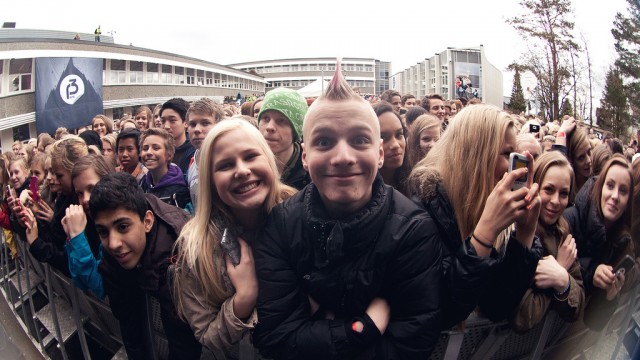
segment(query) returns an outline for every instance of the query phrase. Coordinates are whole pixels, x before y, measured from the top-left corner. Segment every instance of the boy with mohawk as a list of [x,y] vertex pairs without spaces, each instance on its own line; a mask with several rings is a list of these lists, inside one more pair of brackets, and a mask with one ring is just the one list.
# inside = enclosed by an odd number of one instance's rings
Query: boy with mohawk
[[279,359],[427,359],[438,339],[440,325],[441,247],[434,224],[430,217],[408,199],[384,183],[378,172],[384,158],[378,120],[370,105],[351,90],[342,76],[339,61],[335,74],[325,94],[313,103],[305,116],[302,131],[304,135],[302,158],[304,168],[309,172],[312,182],[293,197],[273,209],[267,221],[262,238],[254,244],[254,256],[260,291],[257,304],[259,323],[254,332],[255,343],[264,356]]

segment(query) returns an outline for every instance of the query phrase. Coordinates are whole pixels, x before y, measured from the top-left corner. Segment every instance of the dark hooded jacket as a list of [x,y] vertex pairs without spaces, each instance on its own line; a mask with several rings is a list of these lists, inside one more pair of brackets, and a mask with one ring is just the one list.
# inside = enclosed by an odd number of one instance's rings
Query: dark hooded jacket
[[281,181],[286,184],[299,190],[303,189],[307,185],[311,182],[310,176],[304,168],[302,161],[302,150],[300,144],[297,142],[293,142],[294,150],[292,155],[285,167],[281,176]]
[[494,321],[500,321],[509,317],[516,309],[522,297],[531,284],[542,249],[539,239],[535,239],[531,249],[524,248],[515,237],[515,232],[512,232],[506,246],[500,252],[493,248],[489,257],[478,257],[468,235],[462,242],[454,211],[440,177],[436,172],[431,171],[427,181],[420,186],[420,192],[413,197],[429,212],[437,227],[443,250],[442,271],[443,283],[442,296],[442,326],[445,330],[466,319],[479,304],[483,314]]
[[[172,163],[176,164],[180,169],[183,175],[188,173],[188,170],[191,159],[196,150],[190,142],[191,141],[187,138],[185,142],[181,145],[176,148],[172,161]],[[186,176],[184,176],[185,180],[186,182]]]
[[167,278],[167,271],[172,253],[173,245],[185,223],[189,220],[189,215],[177,207],[168,205],[151,195],[145,195],[149,209],[153,212],[155,220],[151,230],[146,236],[147,242],[139,263],[134,269],[128,270],[123,269],[108,251],[104,251],[99,268],[113,314],[119,320],[123,340],[129,359],[151,359],[148,347],[150,336],[145,328],[147,309],[145,295],[151,296],[157,299],[160,305],[162,323],[169,342],[170,359],[200,359],[201,346],[194,336],[189,325],[180,320],[176,312],[171,295],[171,285]]
[[188,209],[191,202],[189,190],[183,174],[180,168],[174,164],[170,164],[168,171],[160,180],[158,184],[153,185],[153,180],[151,172],[148,172],[143,179],[140,185],[145,193],[149,193],[154,195],[164,202],[168,204],[176,206],[182,209]]
[[[614,266],[627,254],[635,257],[630,233],[625,231],[615,234],[609,234],[596,205],[591,200],[591,194],[597,177],[594,176],[587,181],[577,194],[575,200],[575,206],[568,208],[563,214],[569,224],[571,232],[576,241],[576,244],[586,296],[590,299],[585,312],[585,323],[592,329],[599,330],[604,327],[615,310],[617,305],[617,301],[607,301],[605,291],[594,286],[593,279],[597,267],[602,264]],[[628,285],[635,282],[634,277],[638,270],[638,264],[636,259],[636,266],[629,272],[625,273],[625,290]]]
[[[264,356],[281,359],[428,359],[439,336],[441,249],[433,223],[427,214],[394,189],[384,184],[379,175],[373,185],[372,199],[363,209],[341,220],[330,220],[313,182],[284,203],[275,207],[268,218],[263,235],[254,245],[254,256],[260,290],[257,304],[259,321],[253,339]],[[366,313],[366,309],[375,298],[385,298],[391,309],[390,321],[383,336]],[[357,320],[365,324],[363,333],[352,331],[352,323]],[[311,316],[309,298],[319,304],[319,309]],[[334,319],[326,319],[328,313],[334,314]]]

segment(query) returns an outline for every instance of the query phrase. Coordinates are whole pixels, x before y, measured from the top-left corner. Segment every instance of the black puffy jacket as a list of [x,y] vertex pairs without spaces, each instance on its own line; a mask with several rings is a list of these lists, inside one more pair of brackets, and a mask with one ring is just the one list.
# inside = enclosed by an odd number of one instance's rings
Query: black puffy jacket
[[[608,234],[601,216],[591,200],[591,194],[596,178],[595,176],[587,181],[577,194],[575,200],[575,206],[568,208],[563,214],[569,224],[571,232],[576,241],[576,244],[586,296],[589,300],[584,312],[584,321],[586,325],[595,330],[600,330],[606,325],[617,306],[617,298],[611,301],[606,299],[606,291],[595,287],[593,281],[595,271],[600,264],[610,265],[615,267],[619,260],[626,254],[633,255],[631,237],[627,231],[619,234]],[[626,273],[627,281],[631,281],[637,271],[637,264],[630,272]]]
[[438,175],[434,173],[431,181],[421,186],[419,195],[414,196],[429,213],[436,223],[443,246],[442,274],[443,278],[442,302],[442,328],[448,329],[455,324],[466,319],[479,304],[484,315],[495,321],[503,320],[511,315],[518,305],[523,295],[530,285],[543,249],[539,239],[535,239],[531,250],[524,247],[515,239],[515,232],[512,232],[506,247],[499,252],[493,249],[489,257],[479,257],[470,242],[470,235],[462,241],[454,211]]
[[[311,184],[291,198],[274,208],[270,215],[261,238],[254,245],[253,251],[260,288],[257,305],[259,322],[254,333],[254,340],[264,356],[281,359],[427,359],[439,336],[441,249],[434,224],[427,214],[405,197],[382,182],[379,175],[374,183],[372,199],[362,210],[346,219],[338,221],[329,219],[315,186]],[[377,297],[386,299],[391,309],[390,321],[382,337],[365,313],[372,300]],[[350,326],[356,319],[365,322],[365,331],[359,335]],[[319,304],[319,310],[311,317],[309,297]],[[335,315],[335,319],[325,320],[328,313]]]
[[598,177],[591,177],[584,185],[575,197],[575,206],[565,209],[564,216],[569,224],[572,236],[575,238],[579,261],[580,261],[585,290],[587,296],[591,295],[594,289],[593,282],[594,273],[598,265],[605,264],[615,266],[617,261],[624,256],[624,252],[629,247],[631,239],[630,235],[625,233],[612,241],[608,241],[607,232],[601,216],[591,201],[591,194],[595,181]]
[[311,182],[310,176],[303,166],[302,159],[302,150],[300,144],[294,141],[294,151],[281,175],[281,181],[286,184],[296,189],[301,190]]

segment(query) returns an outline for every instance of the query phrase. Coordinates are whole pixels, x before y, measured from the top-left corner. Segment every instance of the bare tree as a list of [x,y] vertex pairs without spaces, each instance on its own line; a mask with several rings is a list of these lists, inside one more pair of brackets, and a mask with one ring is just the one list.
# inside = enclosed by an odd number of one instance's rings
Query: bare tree
[[507,22],[515,28],[525,40],[537,42],[524,57],[525,61],[523,63],[536,77],[538,81],[539,101],[546,111],[546,116],[549,120],[558,119],[561,104],[566,94],[565,86],[570,84],[569,79],[571,72],[566,64],[572,49],[579,51],[579,45],[574,42],[571,33],[574,27],[574,22],[568,18],[572,15],[571,0],[521,0],[520,5],[524,7],[525,12],[519,16],[508,19]]

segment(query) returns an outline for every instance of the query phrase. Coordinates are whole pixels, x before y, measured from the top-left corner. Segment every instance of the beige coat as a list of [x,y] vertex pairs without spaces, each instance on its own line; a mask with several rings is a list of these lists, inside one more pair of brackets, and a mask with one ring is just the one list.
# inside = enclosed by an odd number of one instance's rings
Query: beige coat
[[[233,312],[233,303],[234,295],[227,299],[220,305],[212,305],[204,299],[200,287],[193,276],[184,275],[185,285],[179,295],[184,307],[184,317],[191,327],[197,340],[214,354],[216,359],[239,359],[240,343],[243,338],[251,336],[250,332],[257,323],[257,313],[255,308],[248,320],[244,322],[236,317]],[[245,340],[243,343],[248,344]]]
[[[511,320],[511,324],[514,330],[518,332],[525,332],[534,327],[542,321],[551,307],[553,307],[561,318],[568,322],[575,322],[581,315],[585,305],[585,293],[583,285],[579,262],[576,260],[568,271],[570,279],[570,289],[568,297],[564,300],[559,300],[548,290],[537,289],[534,284],[525,293],[519,305],[515,314]],[[542,239],[543,245],[547,253],[557,258],[558,245],[554,239]]]

